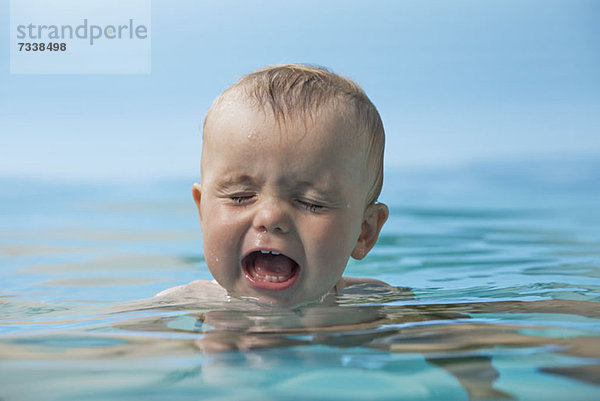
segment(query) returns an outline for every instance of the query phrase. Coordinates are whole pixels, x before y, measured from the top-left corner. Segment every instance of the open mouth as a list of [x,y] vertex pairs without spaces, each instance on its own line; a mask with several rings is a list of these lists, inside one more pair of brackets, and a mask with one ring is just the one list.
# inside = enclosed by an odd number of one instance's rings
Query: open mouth
[[251,286],[262,289],[273,290],[282,290],[288,288],[293,285],[299,275],[300,267],[297,262],[283,254],[273,251],[261,250],[252,252],[243,258],[241,263],[247,280]]

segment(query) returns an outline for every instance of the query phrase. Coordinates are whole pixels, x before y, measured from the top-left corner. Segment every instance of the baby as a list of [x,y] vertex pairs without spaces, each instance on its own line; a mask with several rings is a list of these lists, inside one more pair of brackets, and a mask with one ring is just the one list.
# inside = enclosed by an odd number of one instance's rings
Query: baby
[[[387,284],[373,279],[348,278],[342,276],[349,258],[363,259],[372,248],[388,215],[388,207],[376,201],[382,188],[383,170],[384,129],[378,112],[362,89],[352,81],[321,68],[290,64],[267,67],[245,76],[218,97],[208,111],[204,125],[200,183],[194,184],[192,190],[202,228],[206,263],[217,283],[232,296],[274,306],[293,307],[322,299],[327,294],[349,286],[364,283]],[[200,286],[197,281],[179,289],[180,291]]]

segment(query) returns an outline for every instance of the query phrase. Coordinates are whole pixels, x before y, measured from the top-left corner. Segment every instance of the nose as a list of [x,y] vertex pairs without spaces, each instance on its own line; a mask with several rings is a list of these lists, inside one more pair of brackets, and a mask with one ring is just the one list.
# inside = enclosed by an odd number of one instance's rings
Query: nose
[[291,224],[290,217],[283,202],[273,199],[269,199],[259,203],[257,206],[257,210],[254,217],[253,225],[259,232],[282,233],[286,233],[290,231]]

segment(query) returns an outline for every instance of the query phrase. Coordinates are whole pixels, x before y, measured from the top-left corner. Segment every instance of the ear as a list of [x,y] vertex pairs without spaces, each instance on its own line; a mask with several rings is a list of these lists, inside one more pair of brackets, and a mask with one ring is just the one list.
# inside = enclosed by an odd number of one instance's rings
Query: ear
[[192,193],[194,201],[197,207],[200,220],[202,223],[201,204],[201,184],[197,183],[194,183],[192,187]]
[[389,213],[388,207],[384,204],[380,203],[375,203],[368,206],[365,212],[361,228],[361,232],[351,255],[354,259],[363,259],[374,246],[378,238],[381,229],[388,217]]

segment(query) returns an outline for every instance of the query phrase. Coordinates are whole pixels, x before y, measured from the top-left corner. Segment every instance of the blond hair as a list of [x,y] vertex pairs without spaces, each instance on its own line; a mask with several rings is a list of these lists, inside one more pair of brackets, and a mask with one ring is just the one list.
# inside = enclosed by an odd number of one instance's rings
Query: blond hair
[[375,170],[373,182],[368,192],[367,199],[369,204],[376,202],[381,192],[383,181],[383,159],[385,139],[383,124],[378,111],[361,87],[353,81],[329,71],[325,68],[299,64],[286,64],[265,67],[244,76],[224,92],[214,101],[207,114],[205,124],[212,112],[227,94],[240,89],[259,108],[269,108],[278,122],[299,117],[311,116],[311,112],[323,107],[331,106],[345,113],[356,126],[358,135],[366,136],[368,159]]

